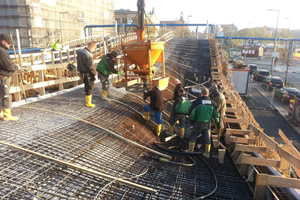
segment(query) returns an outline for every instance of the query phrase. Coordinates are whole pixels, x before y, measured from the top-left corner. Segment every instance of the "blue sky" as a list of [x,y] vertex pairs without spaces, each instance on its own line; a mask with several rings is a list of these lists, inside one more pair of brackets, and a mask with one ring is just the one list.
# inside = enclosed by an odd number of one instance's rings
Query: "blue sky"
[[[299,0],[254,0],[249,1],[237,0],[217,0],[211,1],[205,0],[145,0],[146,4],[146,11],[151,11],[153,6],[158,18],[163,21],[179,19],[182,10],[185,21],[187,21],[187,16],[192,15],[189,19],[189,23],[198,23],[202,24],[207,22],[213,24],[228,24],[233,23],[240,29],[266,26],[275,28],[276,26],[278,11],[267,11],[270,9],[279,10],[278,28],[288,28],[291,20],[291,29],[300,29],[300,23],[298,22],[300,14]],[[115,9],[124,9],[137,10],[137,5],[136,7],[137,0],[113,0],[115,4]],[[292,18],[290,20],[285,18]]]

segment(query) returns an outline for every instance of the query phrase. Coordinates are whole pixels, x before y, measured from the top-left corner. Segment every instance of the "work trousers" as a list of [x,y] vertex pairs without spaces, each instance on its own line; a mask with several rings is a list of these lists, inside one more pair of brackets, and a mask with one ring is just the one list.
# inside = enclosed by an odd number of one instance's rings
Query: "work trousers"
[[175,125],[176,121],[179,121],[179,124],[180,128],[185,128],[185,124],[186,116],[185,114],[171,114],[169,122],[171,125]]
[[9,93],[10,87],[10,77],[7,77],[1,76],[0,81],[0,92],[1,108],[4,109],[11,109],[12,104],[11,101]]
[[108,91],[109,87],[109,82],[108,77],[107,77],[99,71],[98,72],[98,77],[100,80],[102,84],[102,90]]
[[160,111],[155,111],[151,109],[149,104],[148,104],[144,106],[144,112],[154,112],[155,117],[157,125],[158,124],[162,124],[162,111],[158,112]]
[[87,96],[92,95],[94,86],[95,84],[95,77],[89,74],[83,73],[82,74],[83,79],[85,90],[85,92]]
[[201,134],[203,135],[205,140],[205,144],[211,144],[211,122],[195,122],[192,129],[190,138],[190,142],[196,142],[197,138],[201,136]]

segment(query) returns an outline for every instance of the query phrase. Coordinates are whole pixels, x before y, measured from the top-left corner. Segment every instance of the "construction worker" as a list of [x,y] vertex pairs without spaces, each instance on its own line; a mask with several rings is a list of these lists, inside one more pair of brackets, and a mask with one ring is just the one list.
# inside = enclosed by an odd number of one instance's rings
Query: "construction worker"
[[174,101],[178,95],[178,91],[181,90],[185,91],[184,90],[184,87],[183,83],[181,83],[178,81],[176,85],[174,91],[174,95],[173,93],[174,97]]
[[94,62],[92,52],[95,51],[96,45],[94,41],[88,42],[88,46],[81,50],[77,52],[77,68],[80,73],[84,83],[85,91],[86,96],[85,97],[86,102],[85,106],[94,108],[95,106],[96,105],[91,103],[93,90],[95,83],[96,69],[94,66]]
[[193,125],[192,131],[190,137],[189,146],[189,150],[188,148],[187,152],[193,152],[197,138],[201,136],[203,133],[205,140],[205,152],[203,155],[207,158],[211,157],[210,156],[211,140],[210,138],[211,122],[214,117],[217,126],[219,126],[219,117],[215,107],[216,106],[215,102],[210,99],[209,96],[209,91],[206,87],[201,90],[201,97],[200,97],[193,102],[190,109],[191,113],[189,118]]
[[60,42],[60,39],[57,40],[57,41],[52,44],[52,46],[51,50],[53,51],[57,51],[62,49],[62,45],[58,42]]
[[109,77],[110,73],[121,74],[121,71],[118,72],[114,67],[116,65],[116,61],[117,53],[114,51],[112,51],[112,52],[105,55],[104,55],[100,61],[97,66],[98,76],[98,77],[101,81],[102,85],[102,99],[105,100],[110,101],[110,99],[108,99],[109,89]]
[[185,127],[185,121],[186,115],[188,115],[189,114],[190,102],[187,97],[183,88],[180,88],[177,92],[175,101],[173,104],[173,110],[170,119],[170,123],[169,132],[172,134],[174,131],[174,127],[177,120],[179,121],[180,131],[180,137],[182,138],[184,137]]
[[219,92],[222,92],[223,89],[220,83],[219,84],[217,80],[213,80],[212,85],[210,88],[210,92],[212,90],[214,85],[217,86]]
[[[224,95],[218,91],[218,89],[215,85],[212,89],[212,96],[214,101],[216,102],[217,106],[217,111],[219,115],[220,123],[220,127],[223,127],[223,118],[225,117],[226,107],[226,100]],[[222,129],[221,131],[218,133],[222,133]],[[218,135],[221,136],[223,135]]]
[[1,102],[0,107],[0,119],[9,120],[18,120],[19,118],[11,115],[11,108],[12,104],[11,99],[9,94],[10,86],[10,78],[13,74],[15,72],[20,69],[20,67],[14,64],[11,60],[9,55],[7,51],[9,48],[11,44],[15,44],[11,37],[7,34],[0,34],[0,98]]
[[150,111],[154,113],[157,125],[157,129],[156,133],[158,137],[159,136],[161,132],[162,122],[162,116],[163,102],[164,94],[162,91],[161,92],[157,86],[153,86],[152,90],[146,93],[144,93],[144,100],[146,100],[150,95],[150,104],[145,105],[144,108],[145,115],[144,118],[145,120],[149,120],[150,118]]

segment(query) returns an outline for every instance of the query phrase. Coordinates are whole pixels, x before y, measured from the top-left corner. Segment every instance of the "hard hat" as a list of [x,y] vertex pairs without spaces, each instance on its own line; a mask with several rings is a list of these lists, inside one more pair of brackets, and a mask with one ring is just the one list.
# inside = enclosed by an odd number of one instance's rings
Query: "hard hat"
[[114,51],[112,51],[111,54],[111,56],[116,58],[117,57],[117,53]]

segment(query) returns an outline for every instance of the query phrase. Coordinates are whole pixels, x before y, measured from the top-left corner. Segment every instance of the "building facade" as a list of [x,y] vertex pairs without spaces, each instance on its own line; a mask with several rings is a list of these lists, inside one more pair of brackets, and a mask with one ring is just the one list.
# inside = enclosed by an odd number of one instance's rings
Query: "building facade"
[[[83,37],[85,25],[97,25],[114,24],[114,2],[111,0],[0,0],[0,25],[1,33],[12,34],[15,41],[16,41],[16,29],[18,29],[20,34],[20,39],[22,48],[42,48],[49,47],[52,43],[58,39],[63,40],[60,42],[65,42]],[[93,30],[93,35],[102,35],[104,30],[107,32],[113,32],[113,28],[102,29],[98,28]]]
[[[127,24],[129,25],[133,23],[134,24],[136,24],[138,19],[137,18],[137,11],[133,11],[122,9],[118,9],[120,10],[115,10],[115,20],[116,20],[118,24],[126,25]],[[151,10],[153,11],[145,15],[145,24],[159,24],[160,22],[160,21],[156,16],[154,13],[154,10]],[[118,34],[124,34],[127,32],[131,32],[136,30],[136,28],[134,27],[129,27],[121,26],[123,27],[118,27]],[[149,34],[154,35],[158,35],[152,29],[154,28],[150,27],[148,28],[151,29],[151,30]],[[157,30],[161,27],[155,27]],[[147,35],[147,28],[145,31]],[[151,22],[149,20],[150,18]]]
[[[137,11],[131,11],[128,9],[119,9],[114,11],[115,13],[115,20],[116,20],[118,24],[131,24],[137,16]],[[129,28],[130,27],[121,26],[123,27],[118,27],[118,32],[119,34],[123,34],[127,32]]]

